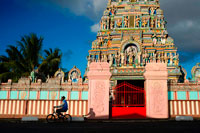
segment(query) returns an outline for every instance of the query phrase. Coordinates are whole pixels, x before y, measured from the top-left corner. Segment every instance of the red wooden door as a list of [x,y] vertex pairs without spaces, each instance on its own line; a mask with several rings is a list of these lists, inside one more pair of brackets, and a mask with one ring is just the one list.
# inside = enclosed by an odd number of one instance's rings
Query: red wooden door
[[112,118],[115,119],[141,119],[146,118],[146,105],[145,100],[146,102],[145,96],[145,92],[144,88],[138,87],[128,83],[124,81],[120,84],[117,85],[113,91],[113,95],[112,110]]

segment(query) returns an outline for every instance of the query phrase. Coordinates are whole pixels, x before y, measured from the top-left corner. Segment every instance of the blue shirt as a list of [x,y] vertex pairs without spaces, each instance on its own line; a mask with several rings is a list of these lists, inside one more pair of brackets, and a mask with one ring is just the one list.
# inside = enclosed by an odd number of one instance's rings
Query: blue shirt
[[68,104],[66,100],[63,100],[63,105],[62,109],[64,110],[68,110]]

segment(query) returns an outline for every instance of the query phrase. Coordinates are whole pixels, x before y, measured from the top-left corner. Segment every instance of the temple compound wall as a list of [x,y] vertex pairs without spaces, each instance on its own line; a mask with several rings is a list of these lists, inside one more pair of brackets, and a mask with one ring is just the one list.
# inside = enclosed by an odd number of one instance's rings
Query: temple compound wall
[[[16,83],[12,83],[12,80],[9,80],[8,83],[0,83],[0,118],[20,118],[24,116],[37,116],[41,118],[44,118],[53,111],[53,106],[62,105],[60,100],[62,96],[65,96],[69,106],[69,109],[67,113],[71,114],[73,116],[82,116],[88,114],[88,85],[87,81],[83,82],[82,78],[80,78],[81,73],[78,68],[74,67],[69,73],[69,78],[67,82],[62,82],[63,78],[56,75],[54,78],[49,78],[46,83],[42,83],[40,79],[35,83],[32,83],[30,78],[22,78]],[[56,74],[61,75],[63,72],[59,70]]]
[[[80,117],[89,113],[92,108],[97,117],[93,118],[102,119],[100,118],[108,119],[110,115],[109,105],[109,99],[111,95],[109,91],[110,86],[109,83],[109,77],[111,76],[109,73],[109,66],[106,67],[106,63],[92,63],[93,68],[91,70],[89,74],[89,81],[84,81],[84,83],[82,79],[76,79],[80,82],[71,82],[71,78],[66,82],[62,83],[60,78],[57,77],[49,79],[48,83],[43,83],[39,80],[35,83],[31,83],[31,80],[27,78],[20,79],[18,83],[14,83],[10,80],[6,83],[1,83],[0,88],[0,118],[20,118],[24,116],[36,116],[40,118],[45,118],[47,114],[52,113],[53,106],[61,104],[60,100],[61,96],[65,96],[68,102],[69,106],[69,111],[67,112],[73,116]],[[146,104],[146,118],[172,118],[178,116],[192,116],[196,118],[200,117],[200,81],[185,81],[185,83],[170,82],[164,74],[164,80],[158,74],[163,72],[157,68],[159,63],[152,63],[147,65],[146,69],[149,69],[150,72],[154,71],[153,73],[145,73],[144,77],[146,79],[145,83],[146,99],[147,99]],[[156,67],[148,67],[153,64]],[[157,75],[155,71],[159,71]],[[78,68],[73,68],[74,71]],[[89,88],[91,84],[93,87]],[[166,91],[164,88],[166,84]],[[165,113],[158,113],[159,111]],[[97,77],[100,76],[100,79]],[[101,98],[104,97],[104,100]]]
[[168,97],[169,101],[170,115],[171,117],[180,116],[187,116],[200,117],[200,96],[199,98],[200,90],[200,82],[193,83],[189,83],[190,82],[186,83],[169,83],[168,86]]

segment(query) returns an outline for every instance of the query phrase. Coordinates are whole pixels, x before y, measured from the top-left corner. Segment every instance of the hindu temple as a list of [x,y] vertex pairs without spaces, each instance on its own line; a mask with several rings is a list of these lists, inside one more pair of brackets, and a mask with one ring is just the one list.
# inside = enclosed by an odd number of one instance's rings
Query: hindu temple
[[166,119],[173,118],[177,116],[191,116],[195,118],[200,118],[200,62],[193,67],[191,80],[186,80],[187,73],[183,66],[180,67],[178,49],[174,43],[174,39],[169,35],[166,27],[167,23],[165,19],[163,10],[161,9],[159,0],[108,0],[107,6],[100,21],[100,29],[97,34],[96,39],[92,42],[92,46],[87,57],[87,65],[84,77],[81,77],[81,72],[75,65],[69,72],[67,81],[64,72],[60,69],[56,72],[54,78],[48,78],[44,84],[40,79],[34,79],[30,77],[20,79],[17,83],[13,83],[11,79],[6,83],[0,83],[0,118],[20,118],[24,116],[36,116],[44,119],[47,114],[52,113],[53,106],[60,104],[60,100],[61,96],[66,96],[70,108],[67,113],[77,117],[81,117],[87,114],[93,114],[90,119]]

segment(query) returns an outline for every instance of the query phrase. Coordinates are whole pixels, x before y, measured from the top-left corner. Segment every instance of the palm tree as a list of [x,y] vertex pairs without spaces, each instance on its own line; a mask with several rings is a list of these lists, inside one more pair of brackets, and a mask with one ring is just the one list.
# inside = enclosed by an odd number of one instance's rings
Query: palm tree
[[32,72],[31,71],[39,66],[40,53],[42,49],[43,39],[42,37],[38,38],[36,34],[32,33],[31,32],[30,36],[24,35],[26,36],[22,37],[21,41],[18,41],[18,44],[20,48],[20,51],[23,56],[27,67],[26,67],[28,72]]
[[57,48],[53,50],[53,49],[50,48],[49,50],[44,50],[45,55],[44,56],[43,58],[41,55],[42,62],[38,68],[39,72],[44,74],[46,78],[49,74],[50,77],[54,76],[55,72],[60,68],[61,58],[62,58],[62,54],[61,50]]
[[0,68],[4,70],[0,72],[0,79],[1,81],[5,81],[9,79],[9,78],[13,79],[14,82],[18,80],[20,77],[25,76],[25,77],[29,76],[31,71],[39,66],[40,52],[42,48],[43,37],[38,38],[36,34],[32,33],[28,36],[28,35],[21,37],[21,41],[18,41],[17,44],[18,47],[10,45],[8,47],[6,50],[6,52],[8,56],[0,56]]

